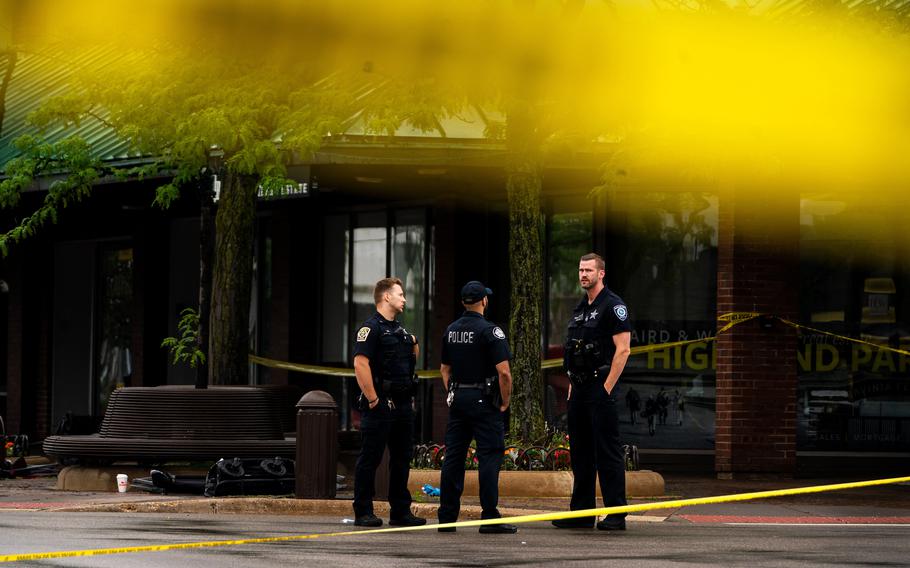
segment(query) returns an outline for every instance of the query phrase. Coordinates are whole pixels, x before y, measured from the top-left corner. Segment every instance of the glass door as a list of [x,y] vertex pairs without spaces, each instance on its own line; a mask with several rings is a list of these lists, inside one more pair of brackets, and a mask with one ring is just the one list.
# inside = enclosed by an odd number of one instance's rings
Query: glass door
[[133,250],[131,246],[122,244],[110,244],[99,247],[99,275],[96,341],[97,346],[94,383],[96,415],[103,416],[111,394],[114,390],[127,384],[132,372],[132,357],[131,353],[133,302]]

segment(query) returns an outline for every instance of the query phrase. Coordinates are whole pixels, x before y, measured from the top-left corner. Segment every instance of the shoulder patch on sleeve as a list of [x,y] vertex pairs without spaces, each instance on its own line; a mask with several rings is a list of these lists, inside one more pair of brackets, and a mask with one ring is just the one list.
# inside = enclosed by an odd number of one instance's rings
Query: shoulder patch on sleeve
[[625,321],[628,317],[628,308],[624,305],[615,305],[613,308],[615,314],[620,321]]
[[364,326],[358,331],[356,341],[359,342],[365,342],[367,339],[371,331],[371,328]]
[[494,328],[492,332],[494,336],[498,339],[504,340],[505,339],[505,335],[503,331],[499,326],[495,327]]

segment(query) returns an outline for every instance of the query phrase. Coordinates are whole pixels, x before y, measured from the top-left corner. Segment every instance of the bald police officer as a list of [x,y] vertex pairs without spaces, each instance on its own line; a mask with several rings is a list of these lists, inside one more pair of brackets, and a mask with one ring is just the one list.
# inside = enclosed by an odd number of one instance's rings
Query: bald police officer
[[413,429],[414,417],[412,402],[415,388],[414,371],[419,350],[416,337],[409,333],[395,318],[405,309],[406,301],[401,280],[396,278],[386,278],[378,281],[373,291],[377,312],[364,322],[356,334],[354,353],[355,376],[361,391],[359,406],[362,413],[361,423],[362,445],[355,467],[354,500],[355,526],[380,527],[383,521],[374,515],[372,499],[375,493],[375,473],[387,445],[389,450],[389,479],[388,498],[390,506],[390,526],[412,526],[425,524],[426,520],[411,514],[411,497],[407,487],[410,463],[413,451]]
[[[619,435],[616,386],[630,353],[631,326],[628,309],[622,299],[605,287],[605,264],[601,257],[592,253],[581,257],[579,265],[579,281],[586,294],[576,307],[569,323],[565,347],[564,366],[570,378],[568,417],[571,462],[574,478],[570,510],[581,510],[595,508],[595,475],[599,478],[604,507],[626,505],[625,490],[625,461]],[[593,528],[595,517],[553,520],[553,525],[559,528]],[[625,530],[625,514],[607,516],[596,525],[599,530]]]
[[[465,313],[449,326],[445,332],[441,357],[441,375],[448,394],[447,401],[450,409],[445,441],[446,452],[441,474],[440,501],[438,516],[439,524],[456,522],[460,511],[460,498],[463,491],[467,450],[473,437],[476,441],[476,450],[482,519],[494,519],[502,517],[498,509],[498,478],[504,451],[503,412],[508,408],[511,393],[510,350],[503,330],[483,317],[492,291],[477,281],[470,281],[462,288],[461,295]],[[516,533],[516,525],[499,523],[481,526],[479,533]],[[455,527],[443,527],[439,532],[453,532]]]

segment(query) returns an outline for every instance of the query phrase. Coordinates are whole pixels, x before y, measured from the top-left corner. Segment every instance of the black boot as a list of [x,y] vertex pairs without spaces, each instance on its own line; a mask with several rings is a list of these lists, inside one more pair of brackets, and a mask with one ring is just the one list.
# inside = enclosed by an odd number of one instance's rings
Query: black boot
[[425,525],[427,521],[425,518],[418,517],[409,512],[407,514],[401,517],[391,518],[389,524],[391,526],[418,526]]
[[581,528],[590,529],[594,527],[595,521],[595,517],[580,517],[576,518],[558,519],[551,521],[552,525],[557,528]]

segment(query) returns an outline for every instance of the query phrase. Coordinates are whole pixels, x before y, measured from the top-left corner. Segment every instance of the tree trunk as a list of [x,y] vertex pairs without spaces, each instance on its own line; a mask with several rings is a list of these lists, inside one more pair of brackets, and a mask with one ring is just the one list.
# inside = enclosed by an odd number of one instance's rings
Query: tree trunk
[[249,320],[252,279],[253,245],[257,187],[256,178],[226,172],[222,184],[220,199],[215,219],[215,238],[214,265],[212,279],[209,354],[210,383],[227,385],[248,384]]
[[511,157],[506,170],[510,228],[509,249],[510,272],[512,276],[510,331],[514,357],[512,362],[513,390],[511,406],[511,432],[525,441],[538,439],[544,435],[544,419],[542,407],[543,392],[541,366],[541,342],[542,270],[540,232],[541,222],[540,204],[541,178],[539,147],[530,112],[526,105],[517,105],[509,112],[506,135]]

